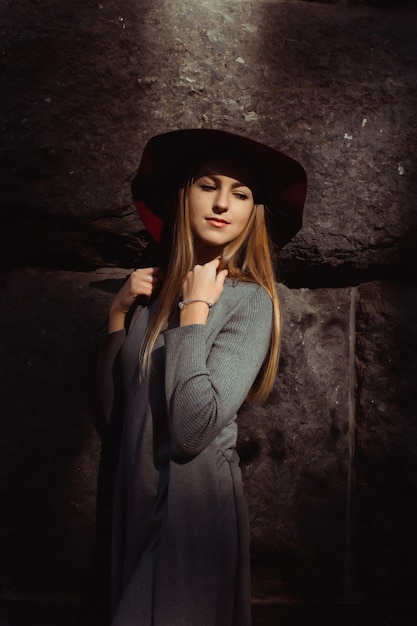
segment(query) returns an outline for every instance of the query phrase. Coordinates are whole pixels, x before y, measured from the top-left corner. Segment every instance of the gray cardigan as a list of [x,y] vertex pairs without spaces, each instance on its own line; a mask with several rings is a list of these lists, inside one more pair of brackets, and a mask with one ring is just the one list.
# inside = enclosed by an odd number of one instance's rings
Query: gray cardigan
[[115,400],[118,396],[114,382],[119,379],[118,368],[121,364],[123,384],[123,431],[116,483],[114,513],[112,582],[113,626],[250,626],[250,586],[248,517],[235,445],[237,437],[237,412],[247,395],[268,351],[272,326],[272,302],[265,290],[257,284],[227,280],[223,293],[211,311],[206,325],[178,326],[178,318],[160,336],[152,356],[152,373],[148,382],[139,383],[139,350],[153,307],[137,308],[126,337],[123,331],[100,337],[100,389],[103,410],[108,419],[121,409]]

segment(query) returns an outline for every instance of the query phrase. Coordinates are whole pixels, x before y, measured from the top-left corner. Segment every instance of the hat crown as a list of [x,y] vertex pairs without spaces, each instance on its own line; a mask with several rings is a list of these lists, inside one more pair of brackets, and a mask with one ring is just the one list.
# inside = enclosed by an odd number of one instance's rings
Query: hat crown
[[240,158],[244,158],[256,171],[261,181],[261,194],[255,197],[268,207],[272,220],[270,235],[277,246],[282,248],[298,232],[302,225],[302,218],[307,189],[307,179],[304,167],[294,159],[276,149],[244,136],[217,129],[183,129],[157,135],[149,140],[145,146],[137,174],[132,183],[132,192],[136,207],[145,227],[154,239],[159,243],[168,205],[167,200],[172,199],[189,171],[190,167],[208,155],[237,154]]

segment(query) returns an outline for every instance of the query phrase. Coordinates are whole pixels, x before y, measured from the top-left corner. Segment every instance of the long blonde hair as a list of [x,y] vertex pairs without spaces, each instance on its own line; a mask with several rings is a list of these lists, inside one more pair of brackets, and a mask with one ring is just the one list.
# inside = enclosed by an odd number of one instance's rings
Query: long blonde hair
[[[273,306],[273,325],[269,352],[248,395],[248,399],[259,401],[265,400],[273,386],[277,370],[280,350],[281,330],[281,309],[277,294],[274,271],[272,246],[268,234],[265,216],[265,208],[263,204],[255,204],[245,229],[237,238],[225,246],[222,255],[220,269],[227,268],[229,278],[260,284],[270,296]],[[176,204],[172,213],[174,219],[172,225],[166,225],[165,242],[168,247],[168,260],[165,279],[143,343],[141,354],[142,359],[141,376],[146,377],[150,370],[151,354],[158,337],[165,327],[177,304],[184,280],[194,265],[194,246],[189,217],[189,190],[194,181],[191,176],[179,192]]]

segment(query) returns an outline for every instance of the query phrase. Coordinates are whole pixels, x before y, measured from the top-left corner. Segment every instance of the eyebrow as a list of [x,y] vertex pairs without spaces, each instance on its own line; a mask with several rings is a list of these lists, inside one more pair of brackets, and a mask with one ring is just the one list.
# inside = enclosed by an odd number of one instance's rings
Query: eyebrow
[[[206,177],[210,178],[216,182],[220,182],[220,180],[219,176],[214,173],[201,171],[203,172],[197,174],[196,179],[197,181],[201,178]],[[245,187],[249,189],[251,189],[250,185],[241,181],[236,180],[236,182],[232,184],[232,188]]]

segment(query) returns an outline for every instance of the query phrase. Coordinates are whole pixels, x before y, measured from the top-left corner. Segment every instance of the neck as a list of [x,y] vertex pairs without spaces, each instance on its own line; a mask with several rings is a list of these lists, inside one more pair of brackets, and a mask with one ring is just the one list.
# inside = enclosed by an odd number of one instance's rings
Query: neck
[[210,248],[195,245],[194,254],[195,264],[203,265],[213,260],[222,256],[224,246],[212,247],[208,247]]

